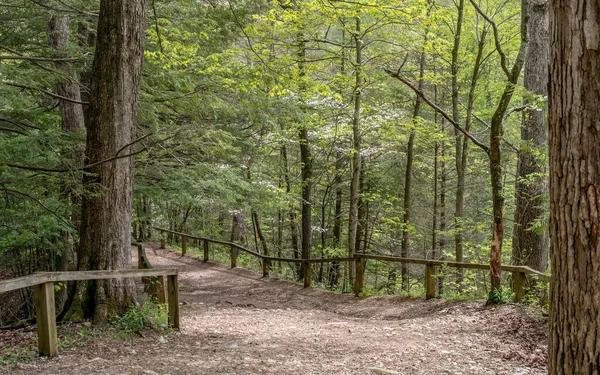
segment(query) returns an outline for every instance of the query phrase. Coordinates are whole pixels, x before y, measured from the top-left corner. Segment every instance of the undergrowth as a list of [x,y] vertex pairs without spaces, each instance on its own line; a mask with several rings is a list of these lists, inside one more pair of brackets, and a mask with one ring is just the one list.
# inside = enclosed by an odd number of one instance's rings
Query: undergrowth
[[153,329],[164,334],[169,331],[168,320],[168,309],[166,305],[156,303],[150,299],[146,299],[139,307],[134,305],[122,316],[113,318],[111,324],[125,334],[131,334],[138,333],[146,328]]

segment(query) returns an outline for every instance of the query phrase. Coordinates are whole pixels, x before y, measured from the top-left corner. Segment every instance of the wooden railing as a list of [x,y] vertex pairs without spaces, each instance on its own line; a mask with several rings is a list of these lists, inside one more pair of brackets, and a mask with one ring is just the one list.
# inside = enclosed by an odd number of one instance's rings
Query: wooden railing
[[[174,268],[149,268],[143,269],[100,271],[45,272],[36,273],[26,276],[0,281],[0,293],[6,292],[33,286],[38,336],[38,347],[40,355],[52,357],[58,355],[58,346],[54,291],[54,282],[60,282],[90,280],[121,279],[126,278],[160,278],[167,277],[169,325],[175,329],[179,328],[178,274],[178,270]],[[138,245],[138,251],[144,252],[144,259],[145,255],[143,247]],[[144,262],[140,258],[139,262]]]
[[[412,258],[406,258],[359,253],[354,254],[353,258],[330,258],[302,259],[282,258],[266,256],[235,243],[216,240],[210,238],[192,235],[153,226],[155,230],[181,237],[182,249],[182,257],[187,251],[187,239],[203,241],[203,262],[209,261],[209,243],[225,245],[230,247],[231,268],[235,268],[237,264],[237,248],[262,260],[263,277],[269,276],[270,263],[274,261],[304,264],[304,288],[309,287],[311,283],[311,264],[318,263],[341,262],[353,262],[356,270],[354,288],[354,294],[358,296],[363,290],[365,265],[367,259],[396,263],[420,264],[425,266],[425,292],[426,299],[434,298],[436,294],[436,284],[435,279],[436,267],[448,267],[455,268],[489,270],[489,264],[468,263]],[[535,270],[525,266],[517,266],[503,265],[500,270],[512,273],[514,298],[515,302],[521,302],[525,294],[525,281],[527,275],[532,275],[543,281],[550,281],[550,275]],[[161,248],[165,249],[165,238],[161,237]]]

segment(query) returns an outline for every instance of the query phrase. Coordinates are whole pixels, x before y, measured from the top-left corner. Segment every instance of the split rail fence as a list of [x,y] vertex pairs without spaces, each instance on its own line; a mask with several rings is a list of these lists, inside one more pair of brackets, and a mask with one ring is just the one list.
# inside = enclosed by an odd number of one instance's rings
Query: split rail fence
[[142,244],[132,244],[138,246],[138,259],[139,269],[102,271],[41,272],[22,277],[0,281],[0,293],[2,293],[29,287],[33,287],[38,337],[38,348],[40,355],[52,357],[58,355],[58,343],[55,306],[54,283],[59,282],[114,279],[133,278],[140,278],[153,289],[150,292],[160,301],[165,302],[164,276],[167,280],[169,325],[175,329],[179,328],[178,274],[177,268],[152,268],[147,258]]
[[[330,258],[298,259],[274,257],[264,255],[235,243],[197,236],[157,227],[152,227],[157,231],[181,237],[182,256],[187,253],[187,245],[188,239],[202,241],[203,245],[203,263],[209,260],[210,243],[228,246],[230,250],[230,260],[231,268],[236,268],[237,262],[238,250],[244,252],[260,259],[262,263],[263,277],[268,277],[272,261],[304,264],[303,280],[305,289],[311,286],[311,263],[350,262],[350,266],[354,265],[356,272],[355,282],[353,288],[354,292],[357,296],[363,291],[366,260],[374,260],[395,263],[420,264],[425,266],[425,293],[426,299],[436,298],[436,267],[447,267],[465,269],[489,270],[489,264],[468,263],[414,258],[406,258],[360,253],[355,253],[353,258]],[[521,302],[525,295],[525,281],[527,275],[534,275],[543,281],[550,281],[550,275],[538,271],[526,266],[517,266],[503,265],[500,270],[512,273],[514,298],[515,302]],[[161,248],[165,249],[165,240],[164,235],[161,239]]]

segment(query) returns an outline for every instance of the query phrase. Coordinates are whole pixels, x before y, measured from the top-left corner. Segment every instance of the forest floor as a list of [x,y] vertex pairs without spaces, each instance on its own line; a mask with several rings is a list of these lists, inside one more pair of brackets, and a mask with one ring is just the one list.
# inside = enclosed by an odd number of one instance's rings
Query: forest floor
[[[154,375],[213,374],[316,374],[322,375],[347,374],[519,374],[547,374],[546,361],[547,322],[528,313],[524,307],[513,305],[486,307],[483,302],[447,302],[441,299],[429,301],[389,296],[358,298],[348,295],[335,294],[320,288],[303,289],[301,285],[271,277],[265,278],[253,271],[211,263],[206,263],[165,250],[156,250],[156,244],[147,244],[147,254],[154,267],[177,266],[180,271],[181,330],[165,336],[152,332],[121,338],[111,336],[86,338],[85,346],[69,345],[54,359],[36,358],[4,370],[4,374],[19,375],[50,374]],[[20,335],[35,341],[35,332],[0,332],[0,347],[11,341],[6,338]],[[59,327],[59,333],[70,327]]]

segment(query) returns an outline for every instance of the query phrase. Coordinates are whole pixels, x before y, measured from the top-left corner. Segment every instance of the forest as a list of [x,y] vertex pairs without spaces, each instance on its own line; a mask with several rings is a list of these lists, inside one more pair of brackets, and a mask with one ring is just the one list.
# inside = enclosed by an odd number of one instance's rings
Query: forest
[[[299,262],[272,261],[266,274],[341,294],[351,294],[360,279],[360,299],[375,296],[430,297],[429,287],[435,296],[452,301],[484,300],[493,305],[512,301],[516,276],[502,266],[525,266],[533,275],[526,276],[523,302],[549,317],[548,372],[554,374],[592,374],[600,371],[600,247],[598,239],[600,194],[600,132],[597,118],[600,5],[581,0],[61,0],[1,0],[0,11],[0,279],[18,278],[41,272],[131,269],[131,243],[159,243],[184,252],[202,254],[202,246],[175,233],[238,244],[263,256]],[[132,278],[55,284],[58,321],[106,323],[139,301]],[[0,296],[0,328],[36,320],[32,288]],[[385,262],[385,257],[486,265],[484,269],[441,266],[432,271],[412,262]],[[261,271],[261,259],[240,253],[237,266]],[[212,250],[211,261],[228,264],[230,254]],[[356,267],[352,260],[363,255],[374,257]]]

